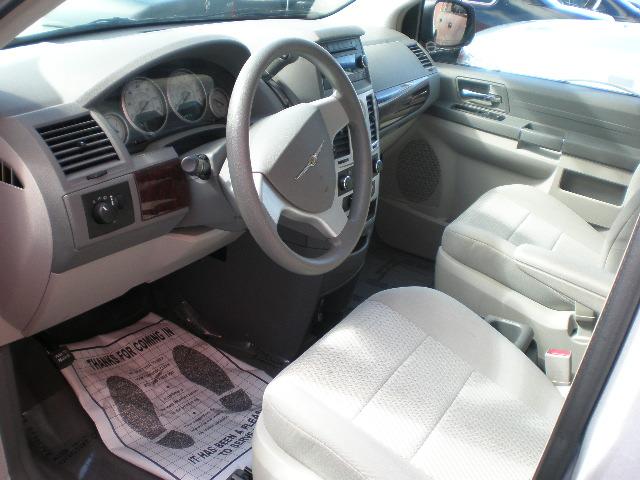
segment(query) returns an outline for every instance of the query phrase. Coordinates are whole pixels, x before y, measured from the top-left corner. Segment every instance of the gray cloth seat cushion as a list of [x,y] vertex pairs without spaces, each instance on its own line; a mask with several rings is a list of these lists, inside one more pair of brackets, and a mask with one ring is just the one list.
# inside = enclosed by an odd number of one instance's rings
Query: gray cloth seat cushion
[[602,251],[607,239],[606,234],[596,230],[577,214],[560,201],[539,189],[523,185],[512,185],[496,188],[486,193],[445,229],[442,242],[442,249],[453,258],[467,266],[490,277],[506,286],[547,307],[557,310],[574,310],[574,300],[527,274],[519,268],[515,259],[517,247],[524,245],[531,245],[558,254],[569,263],[591,265],[600,268],[602,264]]
[[[472,311],[443,293],[425,288],[412,287],[383,291],[364,302],[341,323],[280,374],[266,389],[256,440],[262,435],[269,436],[285,455],[314,474],[314,478],[347,480],[352,479],[524,479],[532,476],[563,402],[556,388],[528,358]],[[256,451],[256,463],[264,463]]]

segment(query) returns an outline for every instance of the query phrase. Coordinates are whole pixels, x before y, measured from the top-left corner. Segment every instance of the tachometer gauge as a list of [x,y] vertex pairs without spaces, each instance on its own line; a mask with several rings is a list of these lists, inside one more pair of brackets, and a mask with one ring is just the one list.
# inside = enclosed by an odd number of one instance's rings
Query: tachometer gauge
[[225,91],[219,88],[216,88],[211,92],[209,100],[211,110],[215,117],[219,119],[225,118],[227,115],[229,103],[229,99]]
[[183,120],[190,122],[195,122],[201,119],[205,113],[207,100],[206,96],[206,92],[202,82],[193,72],[185,69],[173,71],[167,80],[167,95],[169,104],[176,115]]
[[126,143],[128,136],[128,129],[127,125],[125,121],[121,116],[114,113],[109,113],[104,115],[105,120],[107,121],[109,125],[120,140],[124,143]]
[[168,111],[167,102],[163,93],[159,86],[149,78],[139,77],[128,82],[124,87],[122,91],[122,107],[125,115],[134,128],[144,133],[155,133],[161,129],[166,123],[168,115]]

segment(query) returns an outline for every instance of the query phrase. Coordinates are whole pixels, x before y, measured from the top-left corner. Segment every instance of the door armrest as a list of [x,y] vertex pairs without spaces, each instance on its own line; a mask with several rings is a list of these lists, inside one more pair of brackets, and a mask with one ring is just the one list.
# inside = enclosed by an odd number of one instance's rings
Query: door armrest
[[515,248],[515,259],[519,268],[527,274],[553,289],[575,301],[593,310],[597,313],[600,313],[614,281],[615,275],[602,269],[598,266],[583,264],[573,261],[558,253],[532,245],[525,244]]

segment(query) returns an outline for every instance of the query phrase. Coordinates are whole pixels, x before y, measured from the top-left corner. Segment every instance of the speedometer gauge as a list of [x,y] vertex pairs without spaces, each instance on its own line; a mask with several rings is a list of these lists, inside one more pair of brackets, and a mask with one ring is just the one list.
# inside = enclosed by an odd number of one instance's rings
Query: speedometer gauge
[[229,99],[225,91],[219,88],[216,88],[211,92],[209,100],[211,110],[215,117],[219,119],[225,118],[227,116],[229,103]]
[[134,128],[144,133],[155,133],[161,129],[166,123],[168,115],[168,111],[167,102],[161,89],[156,83],[149,79],[144,77],[138,77],[128,82],[124,87],[122,91],[122,107],[125,115]]
[[176,115],[183,120],[190,122],[195,122],[201,119],[205,113],[207,101],[205,88],[200,79],[191,71],[184,69],[173,71],[167,80],[167,95],[169,104]]

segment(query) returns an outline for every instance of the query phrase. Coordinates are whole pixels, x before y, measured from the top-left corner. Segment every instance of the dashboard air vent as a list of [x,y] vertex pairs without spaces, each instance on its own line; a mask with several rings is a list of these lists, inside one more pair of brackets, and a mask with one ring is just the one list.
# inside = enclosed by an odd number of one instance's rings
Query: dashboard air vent
[[425,69],[432,69],[433,65],[432,61],[426,53],[418,44],[414,43],[415,44],[408,45],[408,47],[417,58]]
[[334,139],[333,144],[334,159],[339,159],[349,155],[351,151],[350,148],[350,141],[348,127],[345,127],[337,133]]
[[369,95],[367,98],[367,109],[370,129],[371,135],[371,144],[375,143],[378,139],[378,133],[374,103],[373,99],[373,95]]
[[16,175],[14,171],[6,164],[0,161],[0,182],[22,189],[24,188],[23,185]]
[[48,145],[65,175],[69,175],[74,173],[120,160],[111,142],[103,130],[89,114],[81,117],[37,129],[44,141]]

